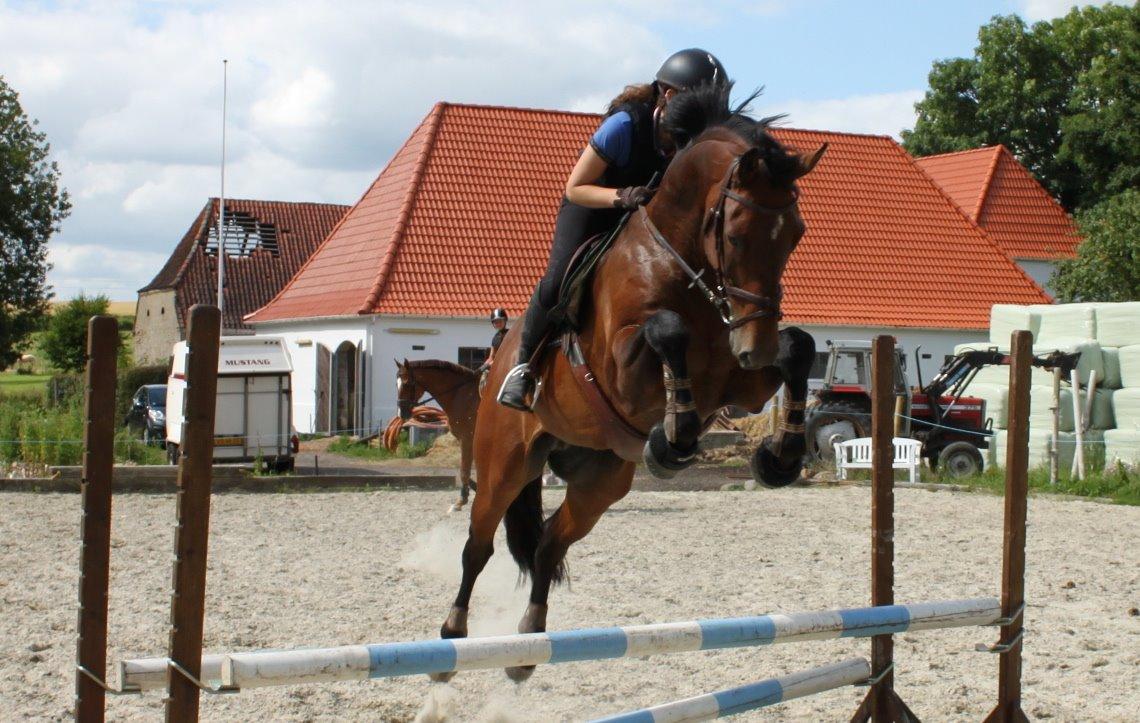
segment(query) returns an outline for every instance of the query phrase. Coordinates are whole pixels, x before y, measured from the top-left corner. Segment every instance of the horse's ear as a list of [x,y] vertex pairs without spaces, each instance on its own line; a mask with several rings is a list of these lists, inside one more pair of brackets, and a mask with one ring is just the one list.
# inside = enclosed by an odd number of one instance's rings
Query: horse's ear
[[762,151],[758,148],[752,147],[739,157],[737,174],[739,185],[746,186],[752,183],[757,177],[760,172],[760,168],[763,163]]
[[794,174],[794,178],[800,178],[811,172],[827,150],[829,144],[825,141],[816,151],[809,156],[799,155],[797,158],[797,167]]
[[393,358],[393,360],[398,369],[402,368],[403,366],[399,360],[395,358]]

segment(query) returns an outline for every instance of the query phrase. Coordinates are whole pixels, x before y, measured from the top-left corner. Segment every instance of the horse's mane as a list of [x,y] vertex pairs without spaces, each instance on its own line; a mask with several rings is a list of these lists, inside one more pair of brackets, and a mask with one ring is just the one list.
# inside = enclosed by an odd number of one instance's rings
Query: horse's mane
[[733,83],[719,84],[705,83],[679,93],[669,101],[661,119],[662,126],[675,139],[678,149],[682,150],[714,134],[719,129],[730,132],[750,146],[760,150],[773,182],[783,185],[792,183],[797,166],[796,157],[780,144],[767,130],[784,115],[777,115],[754,119],[748,115],[750,104],[761,94],[762,89],[756,90],[735,107],[731,106],[730,99]]
[[479,376],[477,372],[459,364],[444,360],[434,359],[428,359],[426,360],[412,360],[407,363],[407,366],[414,369],[431,369],[442,370],[473,377]]

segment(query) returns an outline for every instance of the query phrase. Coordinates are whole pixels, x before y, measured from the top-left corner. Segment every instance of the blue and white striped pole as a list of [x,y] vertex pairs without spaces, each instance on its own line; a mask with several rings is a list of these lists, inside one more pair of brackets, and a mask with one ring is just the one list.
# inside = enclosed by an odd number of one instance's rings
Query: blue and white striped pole
[[[296,650],[233,653],[220,655],[220,679],[226,687],[248,688],[411,675],[503,667],[549,664],[715,649],[756,646],[848,637],[862,637],[924,630],[994,624],[1001,616],[999,600],[992,598],[972,599],[816,612],[526,634]],[[120,666],[122,684],[140,689],[153,688],[156,677],[165,680],[166,658],[123,661]],[[218,656],[207,656],[212,667]]]
[[853,658],[841,662],[750,684],[595,720],[593,723],[687,723],[726,717],[867,680],[871,672],[869,661],[862,658]]

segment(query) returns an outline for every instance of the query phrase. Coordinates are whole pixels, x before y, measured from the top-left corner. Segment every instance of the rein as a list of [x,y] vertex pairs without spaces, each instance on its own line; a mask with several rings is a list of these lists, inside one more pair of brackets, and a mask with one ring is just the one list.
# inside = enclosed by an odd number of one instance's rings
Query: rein
[[[438,402],[437,396],[442,395],[446,395],[457,390],[472,382],[469,380],[464,380],[439,393],[432,393],[427,390],[425,385],[421,394],[428,394],[428,399],[411,399],[413,400],[397,399],[398,405],[402,404],[413,405],[423,405],[434,401]],[[410,385],[419,386],[410,367],[406,367],[408,374],[408,381]]]
[[[645,207],[641,208],[642,221],[654,240],[672,256],[691,281],[689,288],[696,286],[717,311],[725,325],[732,331],[755,319],[770,317],[781,319],[780,303],[782,298],[782,288],[778,288],[775,298],[760,296],[730,284],[724,272],[726,202],[731,200],[755,212],[780,217],[798,204],[798,193],[793,189],[793,199],[787,204],[777,207],[762,205],[730,190],[728,186],[740,163],[738,156],[730,166],[720,186],[717,202],[710,211],[714,221],[716,256],[714,288],[710,288],[701,277],[706,271],[695,272],[692,268],[652,222]],[[731,297],[759,307],[757,311],[741,317],[734,317],[729,300]]]

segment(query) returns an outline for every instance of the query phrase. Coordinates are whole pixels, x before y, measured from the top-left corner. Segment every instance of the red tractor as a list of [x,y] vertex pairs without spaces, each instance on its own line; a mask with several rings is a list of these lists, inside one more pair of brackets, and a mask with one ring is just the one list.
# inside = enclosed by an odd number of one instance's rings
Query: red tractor
[[[911,389],[907,387],[905,374],[906,360],[901,350],[896,350],[894,389],[900,418],[898,426],[900,436],[910,436],[922,442],[922,453],[933,470],[942,469],[951,476],[966,476],[979,473],[983,470],[982,450],[988,449],[993,434],[992,419],[987,419],[985,400],[965,395],[965,390],[984,366],[1009,364],[1009,356],[995,348],[965,351],[949,359],[929,384],[923,384],[920,365],[917,369],[919,387]],[[870,436],[871,390],[871,343],[866,341],[827,342],[830,348],[823,386],[817,390],[807,412],[806,431],[809,457],[819,460],[833,460],[833,444],[846,440]],[[1055,354],[1034,358],[1033,365],[1049,369],[1059,366],[1066,376],[1079,360],[1079,354]],[[916,348],[916,365],[920,355]]]

